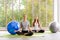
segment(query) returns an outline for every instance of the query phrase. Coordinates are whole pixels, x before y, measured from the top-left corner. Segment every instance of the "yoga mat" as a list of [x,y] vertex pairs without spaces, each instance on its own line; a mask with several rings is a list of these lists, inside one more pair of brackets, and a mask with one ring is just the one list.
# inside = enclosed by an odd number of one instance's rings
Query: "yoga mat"
[[28,37],[44,37],[45,35],[52,34],[50,31],[46,31],[43,33],[35,33],[31,36],[30,36],[18,35],[17,34],[15,35],[7,34],[7,33],[0,36],[1,37],[12,38],[21,38],[25,37],[23,38]]

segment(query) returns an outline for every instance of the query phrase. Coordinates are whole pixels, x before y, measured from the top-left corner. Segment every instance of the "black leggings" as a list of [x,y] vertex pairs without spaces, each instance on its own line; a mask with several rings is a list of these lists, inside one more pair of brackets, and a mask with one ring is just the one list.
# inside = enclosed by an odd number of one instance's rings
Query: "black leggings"
[[32,36],[33,34],[33,32],[29,31],[30,32],[22,30],[22,32],[19,31],[15,32],[19,35],[24,35],[25,33],[25,36]]
[[[39,30],[38,33],[44,33],[46,31],[43,30]],[[33,32],[37,32],[37,30],[32,30]]]

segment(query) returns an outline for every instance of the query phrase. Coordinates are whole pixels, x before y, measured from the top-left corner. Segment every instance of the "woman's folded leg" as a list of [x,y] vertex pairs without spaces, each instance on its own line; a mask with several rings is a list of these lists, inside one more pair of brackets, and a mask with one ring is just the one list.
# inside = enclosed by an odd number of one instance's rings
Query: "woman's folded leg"
[[38,33],[44,33],[46,31],[44,30],[39,30]]
[[25,33],[25,36],[32,36],[33,34],[34,33],[30,31],[27,33]]
[[20,35],[31,36],[33,35],[33,32],[29,31],[30,32],[26,31],[21,31],[23,32],[17,31],[16,34]]
[[17,30],[16,34],[21,35],[23,35],[25,33],[18,31]]

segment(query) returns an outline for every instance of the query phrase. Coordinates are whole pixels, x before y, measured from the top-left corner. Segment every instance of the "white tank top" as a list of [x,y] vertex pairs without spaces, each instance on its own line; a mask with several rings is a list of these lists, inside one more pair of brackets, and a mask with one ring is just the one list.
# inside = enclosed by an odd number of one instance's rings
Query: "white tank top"
[[34,30],[39,30],[38,23],[35,23],[34,28]]

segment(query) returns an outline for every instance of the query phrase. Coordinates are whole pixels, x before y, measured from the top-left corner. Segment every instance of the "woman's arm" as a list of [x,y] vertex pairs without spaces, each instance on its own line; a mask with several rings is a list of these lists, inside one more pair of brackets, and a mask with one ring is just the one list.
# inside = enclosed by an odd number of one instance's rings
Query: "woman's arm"
[[28,21],[28,31],[32,31],[31,26],[30,28],[30,23]]
[[19,31],[21,32],[22,30],[22,22],[21,22]]
[[32,31],[29,25],[28,28],[29,30],[27,31]]
[[42,26],[41,25],[39,21],[38,27],[41,29]]
[[32,27],[34,27],[34,21],[32,21]]

